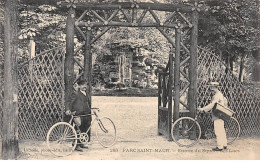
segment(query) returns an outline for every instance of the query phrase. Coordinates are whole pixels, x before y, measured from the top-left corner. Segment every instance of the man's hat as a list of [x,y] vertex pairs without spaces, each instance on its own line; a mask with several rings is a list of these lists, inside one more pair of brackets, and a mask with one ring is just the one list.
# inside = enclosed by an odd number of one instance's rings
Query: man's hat
[[84,80],[78,80],[77,83],[79,85],[87,84],[87,81],[83,79]]
[[219,83],[217,82],[211,82],[210,81],[209,86],[215,86],[215,87],[219,86]]

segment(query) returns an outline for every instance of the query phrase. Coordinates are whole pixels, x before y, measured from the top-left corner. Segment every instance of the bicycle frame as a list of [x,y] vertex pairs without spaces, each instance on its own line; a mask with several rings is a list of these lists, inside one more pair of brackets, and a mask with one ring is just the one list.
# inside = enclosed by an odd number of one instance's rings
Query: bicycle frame
[[[68,154],[67,152],[71,153],[71,151],[72,151],[76,148],[77,144],[84,144],[88,143],[88,134],[86,133],[89,133],[92,126],[94,125],[95,121],[97,121],[99,126],[97,126],[96,135],[97,139],[102,146],[105,147],[109,147],[113,145],[116,141],[116,130],[115,126],[113,122],[110,118],[106,117],[99,117],[97,112],[98,108],[91,108],[92,110],[91,114],[81,115],[75,115],[76,112],[69,112],[69,114],[66,114],[71,116],[69,122],[59,122],[54,124],[49,130],[47,134],[47,144],[49,149],[56,148],[57,143],[61,145],[63,150],[64,149],[65,149],[66,153],[59,153],[59,151],[52,151],[52,153],[58,156],[63,156]],[[82,132],[79,127],[80,123],[79,123],[75,120],[76,116],[77,118],[85,116],[92,116],[92,115],[96,116],[92,120],[86,132]],[[107,144],[107,140],[103,138],[104,134],[106,134],[109,133],[108,135],[104,135],[110,137],[114,139],[108,139],[109,142]],[[107,129],[107,123],[106,122],[110,123]],[[112,130],[110,130],[111,128],[112,126]],[[81,124],[84,125],[86,124]],[[110,135],[113,134],[112,136]]]
[[[200,113],[198,110],[195,115],[195,119],[194,117],[195,122],[198,122],[198,116]],[[193,127],[194,123],[191,127],[190,125],[190,128],[186,129],[186,131],[190,131]],[[209,114],[211,113],[207,113],[205,114]],[[185,125],[185,124],[184,123],[184,125]]]
[[[73,120],[76,116],[77,117],[90,116],[95,115],[95,119],[92,120],[91,123],[90,127],[88,128],[86,132],[82,132],[84,133],[88,133],[93,125],[94,125],[95,121],[100,122],[101,122],[99,117],[95,110],[93,110],[93,113],[85,115],[73,116],[75,115],[71,114],[71,118],[69,122],[69,124],[70,124],[75,128],[76,125],[77,130],[75,130],[80,132],[78,133],[77,134],[77,140],[81,138],[78,137],[81,133],[81,130],[80,130],[78,125],[76,124],[75,123]],[[101,129],[106,131],[106,129],[104,127],[102,123],[97,123],[100,125],[100,124],[103,126],[99,126],[101,127]]]

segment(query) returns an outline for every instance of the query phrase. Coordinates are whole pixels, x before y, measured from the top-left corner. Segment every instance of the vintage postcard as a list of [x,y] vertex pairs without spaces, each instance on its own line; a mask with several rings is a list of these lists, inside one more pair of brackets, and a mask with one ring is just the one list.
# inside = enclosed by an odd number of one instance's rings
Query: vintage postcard
[[260,159],[260,81],[259,24],[260,12],[259,0],[243,1],[225,0],[93,0],[3,0],[0,3],[0,132],[0,159],[5,160],[256,160]]

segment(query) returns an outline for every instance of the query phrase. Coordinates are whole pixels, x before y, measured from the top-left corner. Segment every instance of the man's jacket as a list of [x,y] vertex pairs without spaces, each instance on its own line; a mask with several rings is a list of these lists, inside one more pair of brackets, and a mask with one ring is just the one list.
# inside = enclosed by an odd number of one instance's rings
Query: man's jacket
[[90,102],[87,95],[86,97],[81,91],[76,91],[78,92],[72,93],[72,95],[69,102],[70,103],[69,108],[66,108],[70,110],[72,111],[70,112],[76,111],[76,115],[91,114]]
[[[215,102],[213,102],[214,104],[214,107],[212,109],[217,106],[215,104],[216,103],[218,103],[224,106],[227,106],[228,105],[227,100],[224,96],[220,91],[217,91],[215,95],[213,96],[213,100],[211,100]],[[212,121],[219,119],[221,119],[216,115],[214,113],[213,111],[212,117]]]

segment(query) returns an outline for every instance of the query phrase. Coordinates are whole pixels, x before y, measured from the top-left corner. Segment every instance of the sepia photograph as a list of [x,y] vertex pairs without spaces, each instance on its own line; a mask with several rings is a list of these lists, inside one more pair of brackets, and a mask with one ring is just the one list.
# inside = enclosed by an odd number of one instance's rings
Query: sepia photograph
[[260,0],[0,0],[0,160],[169,160],[260,160],[260,143],[260,4]]

